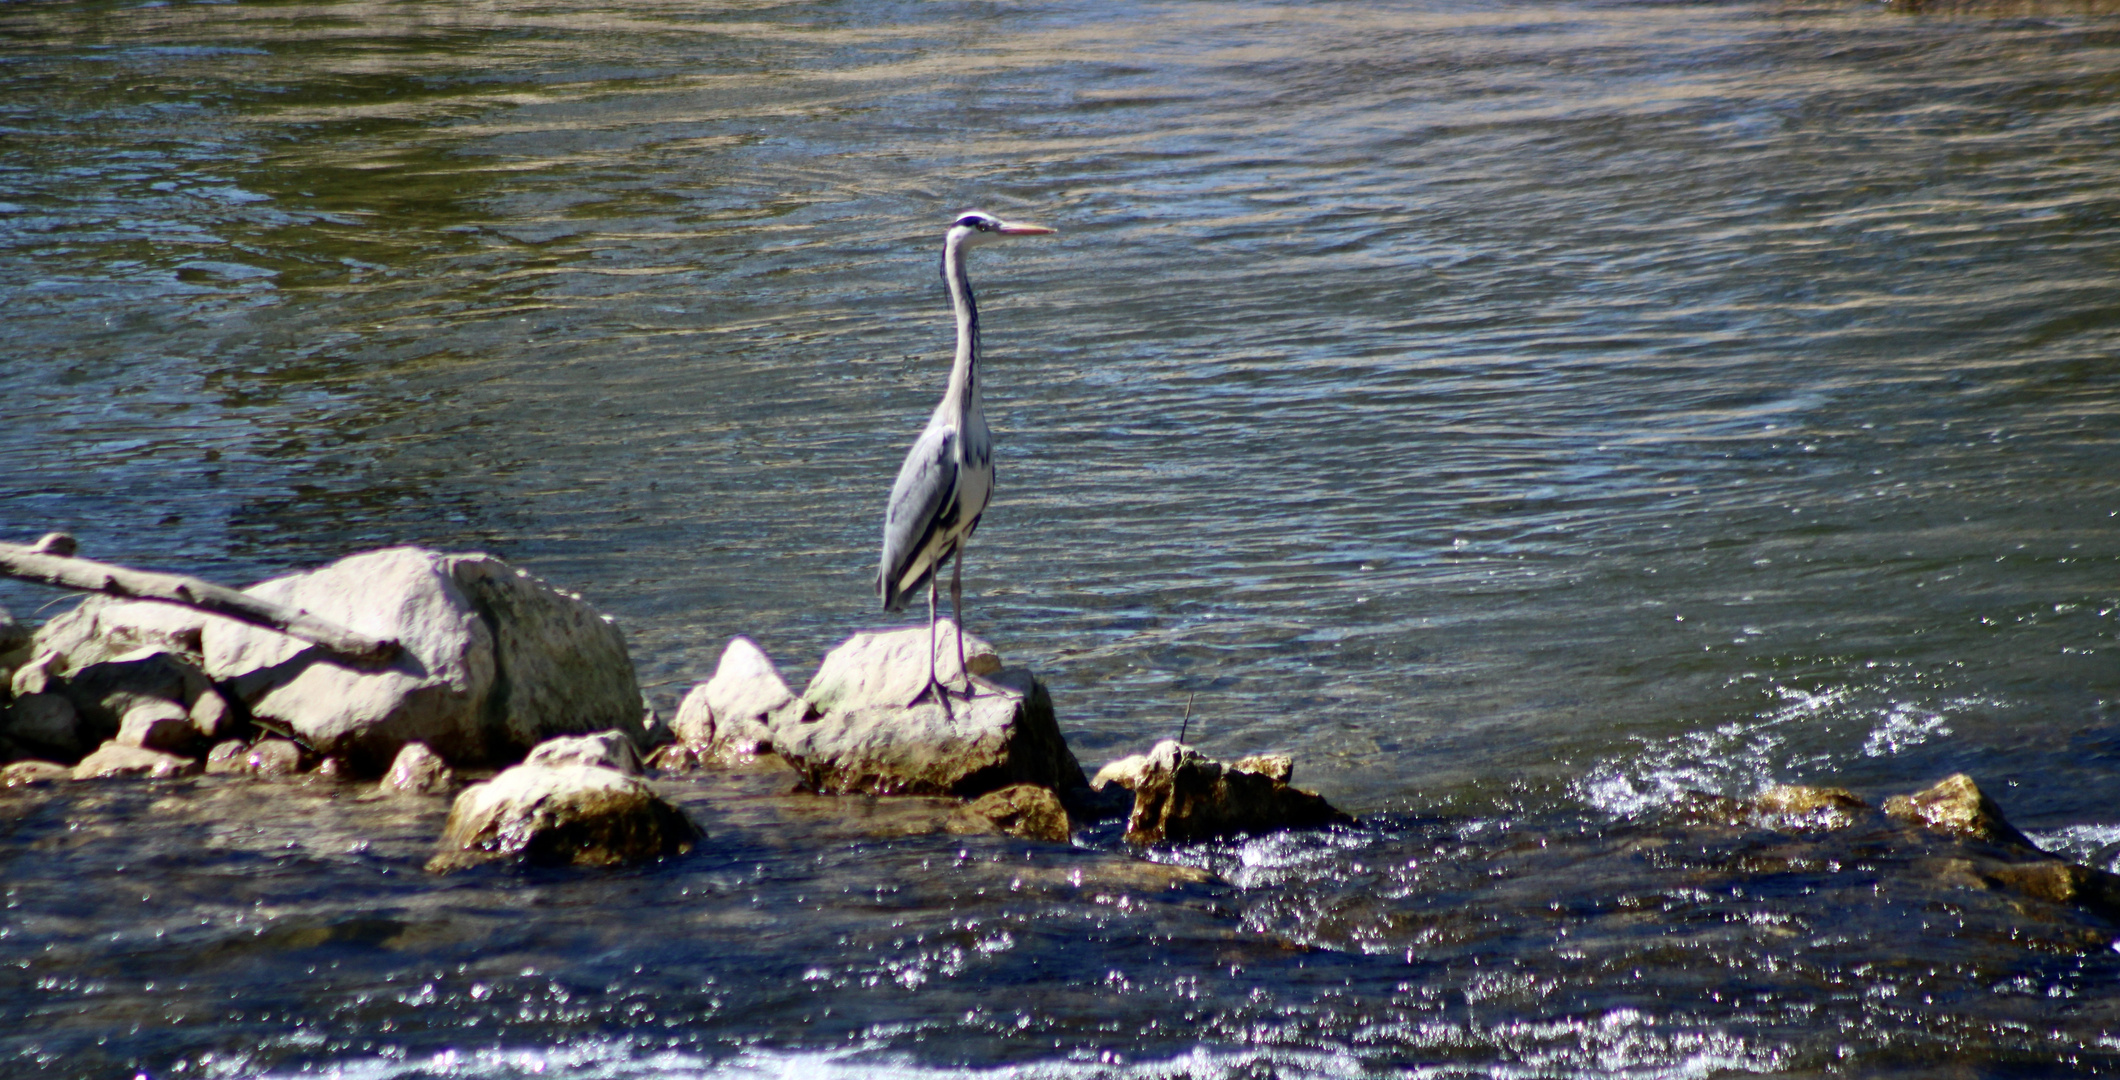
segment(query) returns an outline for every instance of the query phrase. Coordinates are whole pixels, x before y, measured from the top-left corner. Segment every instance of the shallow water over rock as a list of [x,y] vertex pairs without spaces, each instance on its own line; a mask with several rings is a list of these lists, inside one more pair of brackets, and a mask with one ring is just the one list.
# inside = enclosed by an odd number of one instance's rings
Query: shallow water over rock
[[[1872,804],[1965,771],[2036,841],[2100,868],[2119,859],[2119,378],[2113,252],[2120,249],[2120,24],[2106,5],[1777,3],[880,4],[48,2],[0,8],[0,304],[0,524],[11,541],[69,528],[90,557],[242,583],[388,544],[492,552],[613,612],[664,717],[739,632],[757,639],[795,686],[849,632],[878,626],[869,585],[883,494],[941,385],[949,325],[934,265],[942,223],[968,204],[1058,227],[1060,236],[976,255],[999,483],[967,563],[967,629],[1048,682],[1063,733],[1088,769],[1179,733],[1215,759],[1290,752],[1299,783],[1362,817],[1353,828],[1157,851],[1141,862],[1106,822],[1068,847],[948,832],[948,805],[785,796],[769,772],[663,780],[710,836],[693,854],[638,871],[419,871],[446,812],[440,801],[214,776],[0,791],[9,904],[0,933],[0,1054],[23,1074],[668,1075],[1028,1072],[1040,1075],[2077,1075],[2119,1070],[2114,922],[1989,886],[1953,867],[1978,855],[1877,819],[1825,835],[1688,823],[1685,791],[1742,797],[1785,781],[1845,786]],[[0,603],[32,623],[51,595],[0,584]]]

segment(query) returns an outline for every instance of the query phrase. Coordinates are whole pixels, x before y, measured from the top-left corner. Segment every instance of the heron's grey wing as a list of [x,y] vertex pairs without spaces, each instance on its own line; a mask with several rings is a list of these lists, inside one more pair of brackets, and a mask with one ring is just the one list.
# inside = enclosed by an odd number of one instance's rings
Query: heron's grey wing
[[904,580],[936,532],[947,527],[955,515],[959,468],[956,453],[957,432],[947,427],[932,427],[924,431],[909,450],[892,489],[885,516],[878,585],[885,609],[895,609],[901,603],[901,594],[917,586],[918,582]]

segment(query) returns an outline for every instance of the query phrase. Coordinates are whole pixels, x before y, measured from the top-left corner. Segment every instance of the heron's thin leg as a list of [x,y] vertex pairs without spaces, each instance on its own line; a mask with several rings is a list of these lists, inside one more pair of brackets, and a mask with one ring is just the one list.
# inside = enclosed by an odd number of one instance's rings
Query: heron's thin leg
[[937,676],[935,657],[938,643],[937,632],[937,588],[936,575],[931,574],[929,580],[930,641],[928,652],[930,664],[929,677],[920,690],[908,703],[909,707],[932,695],[947,711],[948,707],[947,691]]
[[961,574],[964,544],[960,543],[951,558],[953,567],[951,592],[953,620],[960,673],[966,681],[964,693],[968,699],[974,690],[966,662],[964,648],[964,634],[961,611]]
[[952,585],[952,605],[956,631],[959,670],[965,681],[964,695],[968,701],[980,688],[997,693],[1010,693],[1005,689],[969,672],[964,649],[964,633],[961,614],[961,571],[964,544],[960,544],[954,555]]

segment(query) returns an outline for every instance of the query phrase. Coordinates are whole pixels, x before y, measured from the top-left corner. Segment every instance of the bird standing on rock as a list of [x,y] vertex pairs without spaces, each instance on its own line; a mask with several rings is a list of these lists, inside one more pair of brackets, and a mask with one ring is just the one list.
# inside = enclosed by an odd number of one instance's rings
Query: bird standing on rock
[[930,618],[929,679],[909,705],[932,695],[947,708],[948,690],[935,671],[937,576],[943,561],[952,560],[951,595],[964,697],[971,697],[975,681],[965,667],[961,613],[961,552],[989,501],[993,487],[992,438],[983,414],[978,365],[980,344],[977,309],[965,267],[970,249],[1000,238],[1047,235],[1056,230],[1035,225],[1007,222],[975,209],[959,215],[946,233],[941,267],[956,317],[957,346],[947,388],[922,434],[910,448],[891,491],[884,522],[877,586],[885,611],[902,610],[907,597],[927,585]]

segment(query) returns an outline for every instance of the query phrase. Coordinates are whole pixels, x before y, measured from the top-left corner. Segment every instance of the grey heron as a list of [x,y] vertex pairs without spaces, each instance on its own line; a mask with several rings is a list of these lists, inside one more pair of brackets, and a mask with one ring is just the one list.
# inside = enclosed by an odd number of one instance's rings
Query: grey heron
[[969,250],[999,238],[1046,235],[1056,231],[1037,225],[1007,222],[975,209],[961,214],[945,233],[941,269],[953,305],[956,327],[956,351],[946,390],[924,430],[909,449],[891,491],[885,514],[877,586],[885,611],[901,610],[909,596],[928,586],[930,679],[909,705],[933,693],[946,708],[948,689],[935,674],[937,579],[942,563],[950,561],[952,613],[956,624],[959,671],[965,678],[965,697],[973,694],[973,680],[964,663],[961,609],[961,553],[989,501],[993,486],[992,438],[983,413],[978,365],[980,349],[978,313],[965,266]]

